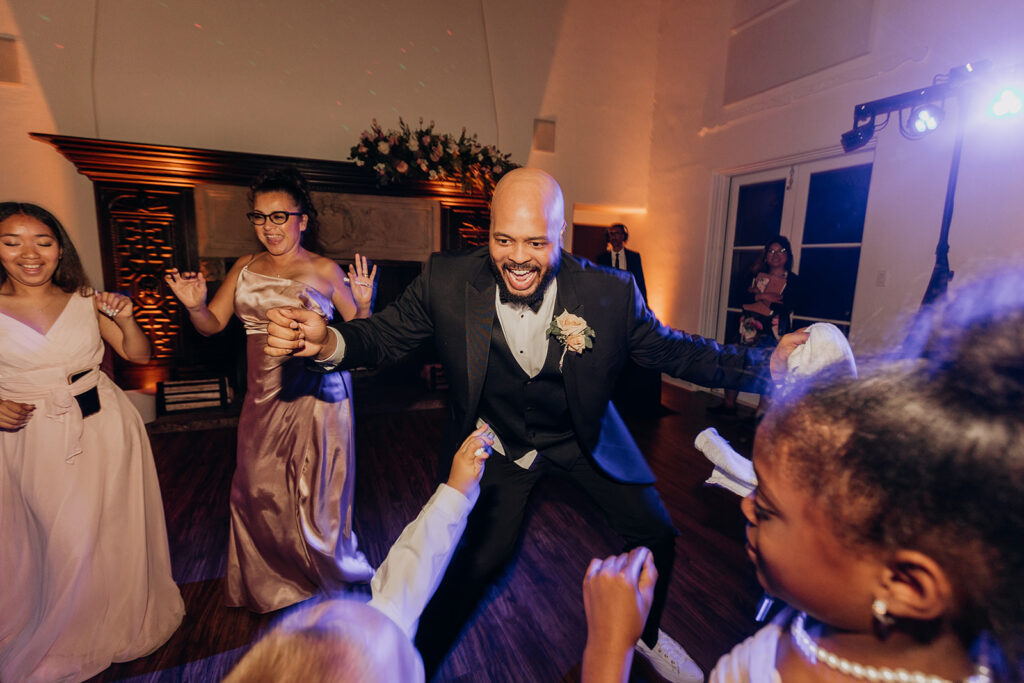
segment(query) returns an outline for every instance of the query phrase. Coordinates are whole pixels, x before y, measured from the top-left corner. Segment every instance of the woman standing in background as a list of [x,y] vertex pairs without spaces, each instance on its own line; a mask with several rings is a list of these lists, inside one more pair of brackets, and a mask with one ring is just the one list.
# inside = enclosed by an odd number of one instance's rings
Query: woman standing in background
[[[798,304],[800,289],[798,275],[792,271],[793,255],[789,239],[779,235],[769,240],[751,269],[753,276],[743,300],[743,308],[739,321],[738,344],[773,349],[781,337],[791,331],[793,313]],[[734,416],[737,412],[736,404],[738,393],[734,390],[725,389],[722,403],[707,410],[709,414],[721,416]],[[767,394],[761,394],[756,415],[762,415],[767,406]]]

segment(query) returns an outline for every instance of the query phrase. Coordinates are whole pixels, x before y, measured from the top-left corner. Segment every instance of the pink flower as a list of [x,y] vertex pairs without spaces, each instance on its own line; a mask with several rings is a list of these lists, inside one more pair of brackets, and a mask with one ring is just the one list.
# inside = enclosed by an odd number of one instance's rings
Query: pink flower
[[430,146],[431,142],[431,136],[427,135],[423,135],[421,139],[421,143],[425,146]]
[[586,347],[586,338],[582,332],[566,335],[566,347],[570,350],[578,354],[582,353]]
[[368,148],[364,145],[360,144],[357,149],[357,153],[364,154],[368,152]]
[[587,327],[586,321],[580,317],[563,310],[562,314],[556,316],[555,321],[562,332],[566,336],[581,334]]
[[398,162],[395,166],[396,171],[401,174],[405,174],[409,169],[408,163],[403,160]]
[[547,334],[555,337],[563,346],[563,352],[559,362],[559,366],[561,370],[566,353],[570,350],[577,354],[581,354],[593,345],[593,339],[596,335],[595,331],[587,325],[586,321],[582,317],[574,315],[563,309],[563,313],[553,318],[547,330]]

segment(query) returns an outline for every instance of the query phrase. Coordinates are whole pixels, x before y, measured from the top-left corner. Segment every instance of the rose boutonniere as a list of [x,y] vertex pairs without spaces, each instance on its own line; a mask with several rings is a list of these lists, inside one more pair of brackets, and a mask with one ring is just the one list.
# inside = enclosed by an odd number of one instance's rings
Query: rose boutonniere
[[586,320],[563,309],[561,314],[553,318],[546,333],[556,338],[563,347],[563,351],[559,364],[561,370],[566,352],[570,350],[581,355],[585,349],[593,348],[593,339],[596,334],[594,329],[588,326]]

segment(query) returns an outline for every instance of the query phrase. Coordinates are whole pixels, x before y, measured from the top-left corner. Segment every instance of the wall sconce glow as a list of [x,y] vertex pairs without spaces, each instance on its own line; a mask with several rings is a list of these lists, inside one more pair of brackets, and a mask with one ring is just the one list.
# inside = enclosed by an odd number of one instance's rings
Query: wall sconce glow
[[992,104],[991,111],[993,115],[1000,117],[1018,114],[1024,105],[1020,93],[1011,88],[1008,88],[1003,90]]
[[935,130],[938,126],[942,117],[942,110],[928,106],[916,109],[912,117],[912,124],[914,129],[917,133],[922,134]]

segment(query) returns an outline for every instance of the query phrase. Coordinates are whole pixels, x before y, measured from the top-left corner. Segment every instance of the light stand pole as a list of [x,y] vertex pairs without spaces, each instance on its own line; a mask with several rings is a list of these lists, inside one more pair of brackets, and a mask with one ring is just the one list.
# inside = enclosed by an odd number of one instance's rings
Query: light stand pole
[[969,98],[966,92],[960,91],[958,101],[958,118],[950,170],[938,243],[936,249],[935,265],[922,301],[922,307],[934,303],[946,293],[949,281],[953,278],[954,272],[950,270],[948,259],[949,246],[948,239],[954,204],[964,133],[966,113],[969,109]]

